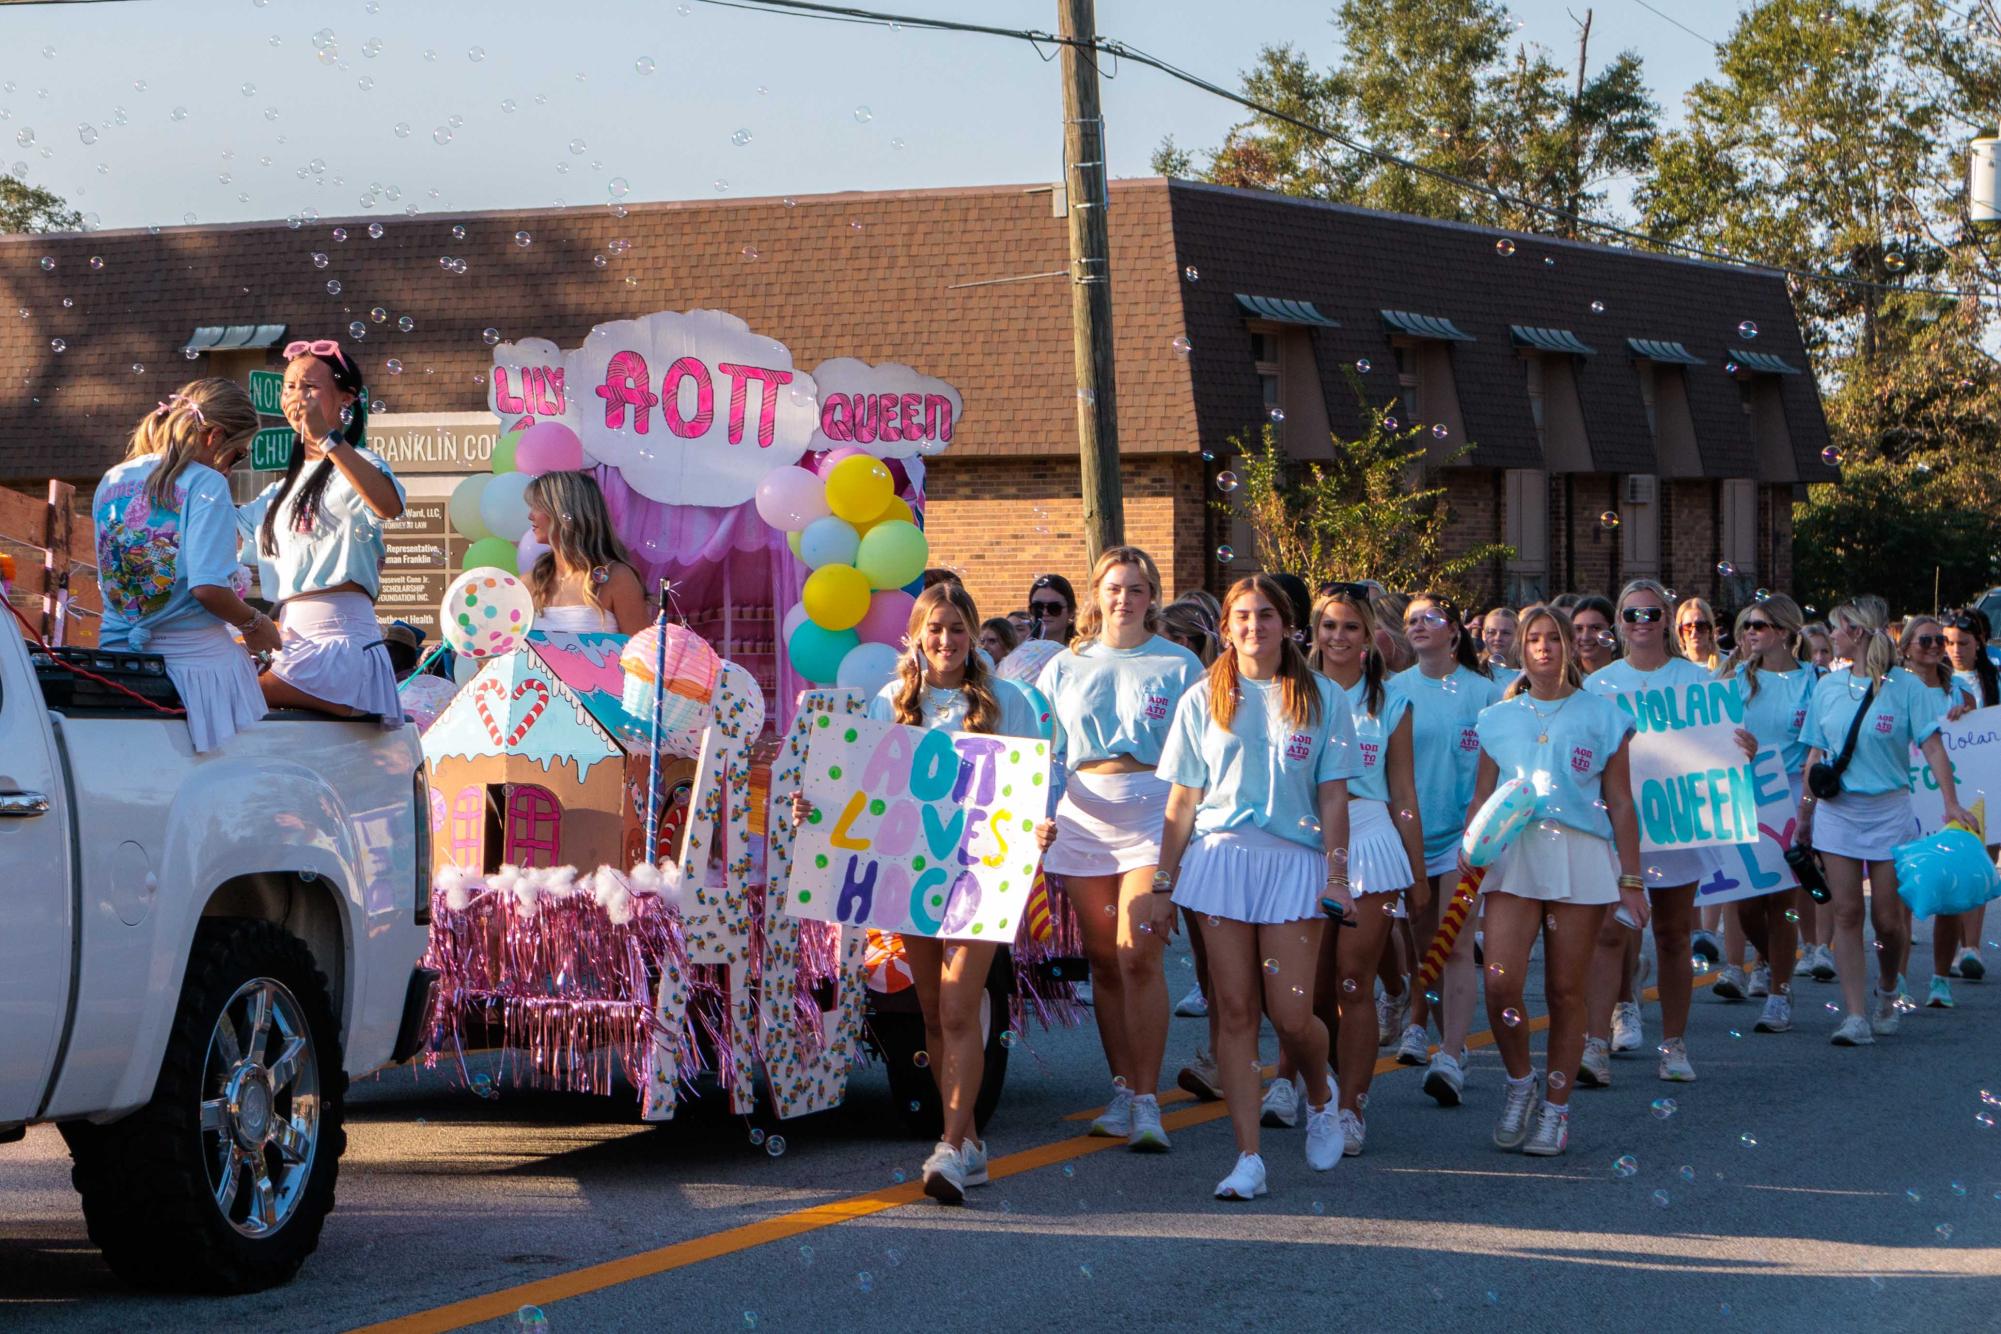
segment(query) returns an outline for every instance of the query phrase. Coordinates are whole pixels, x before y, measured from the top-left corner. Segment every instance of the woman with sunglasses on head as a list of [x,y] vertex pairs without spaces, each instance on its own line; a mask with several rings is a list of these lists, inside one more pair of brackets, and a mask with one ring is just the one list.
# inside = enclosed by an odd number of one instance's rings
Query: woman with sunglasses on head
[[[1988,650],[1990,630],[1986,615],[1977,609],[1970,609],[1948,617],[1944,628],[1945,650],[1956,681],[1974,698],[1977,708],[1989,708],[2001,703],[2001,674]],[[1984,963],[1978,947],[1983,938],[1985,905],[1964,913],[1934,921],[1934,974],[1940,977],[1958,976],[1972,982],[1984,978]],[[1996,853],[1996,844],[1987,845],[1990,856]],[[1989,815],[1990,831],[1996,817]],[[1994,800],[2001,804],[2001,793]]]
[[[1614,903],[1644,926],[1649,910],[1639,871],[1639,835],[1630,782],[1628,743],[1635,724],[1619,707],[1581,687],[1572,656],[1572,632],[1564,613],[1538,605],[1521,614],[1523,672],[1503,701],[1483,711],[1478,724],[1478,776],[1463,818],[1469,822],[1503,778],[1522,779],[1537,791],[1536,822],[1501,853],[1483,880],[1488,966],[1485,1006],[1507,1075],[1502,1111],[1492,1136],[1497,1147],[1547,1157],[1567,1150],[1572,1070],[1577,1070],[1585,1023],[1586,993],[1600,921]],[[1531,948],[1540,931],[1544,942],[1544,988],[1550,1011],[1545,1093],[1534,1075],[1521,1005]],[[1469,873],[1462,853],[1459,871]]]
[[[1819,680],[1801,737],[1809,747],[1807,793],[1801,800],[1796,837],[1819,853],[1834,912],[1834,949],[1847,1013],[1831,1038],[1835,1046],[1865,1045],[1898,1031],[1900,961],[1908,944],[1907,921],[1890,852],[1918,832],[1911,801],[1910,747],[1919,747],[1943,798],[1944,818],[1977,827],[1958,800],[1951,764],[1937,731],[1945,714],[1937,695],[1910,672],[1893,671],[1894,651],[1886,631],[1887,609],[1881,598],[1863,595],[1834,608],[1829,615],[1834,652],[1852,665]],[[1865,1010],[1866,955],[1862,939],[1863,881],[1866,873],[1877,948],[1878,986]],[[1814,766],[1824,762],[1830,767],[1817,779]],[[1847,753],[1838,776],[1832,770]]]
[[[1441,910],[1456,886],[1458,849],[1478,763],[1477,722],[1482,711],[1499,699],[1500,690],[1479,659],[1477,646],[1465,631],[1455,604],[1441,593],[1429,592],[1413,596],[1405,607],[1403,629],[1416,656],[1416,664],[1394,677],[1393,687],[1410,701],[1418,804],[1415,812],[1424,834],[1425,872],[1432,880],[1421,904],[1414,895],[1410,922],[1414,948],[1421,955],[1437,929]],[[1427,995],[1412,989],[1410,1015],[1394,1057],[1402,1064],[1426,1064],[1428,1052],[1428,1025],[1436,1009],[1442,1043],[1431,1056],[1422,1088],[1442,1106],[1458,1106],[1465,1077],[1463,1055],[1479,995],[1472,929],[1461,932],[1436,992]],[[1394,813],[1399,819],[1410,818],[1401,807]]]
[[[1686,1050],[1685,1034],[1693,983],[1692,937],[1696,888],[1720,863],[1715,853],[1700,848],[1649,852],[1647,885],[1658,967],[1663,1030],[1657,1074],[1663,1081],[1686,1082],[1696,1078]],[[1676,689],[1710,683],[1713,673],[1688,658],[1672,656],[1668,645],[1669,598],[1666,589],[1652,579],[1631,580],[1622,591],[1616,607],[1625,656],[1585,679],[1585,689],[1610,698],[1641,689]],[[1609,1086],[1612,1014],[1624,980],[1630,978],[1633,931],[1609,915],[1601,928],[1593,967],[1587,1039],[1579,1074],[1580,1082],[1599,1087]],[[1740,726],[1736,735],[1747,757],[1755,755],[1756,738]]]
[[362,446],[368,413],[366,390],[359,368],[332,339],[288,344],[281,407],[296,436],[284,475],[238,511],[238,522],[259,555],[263,594],[279,606],[283,645],[260,680],[271,707],[314,710],[341,717],[378,716],[385,726],[402,727],[403,717],[393,669],[374,611],[385,553],[383,524],[403,514],[404,490],[385,461]]
[[1602,595],[1593,594],[1579,597],[1569,611],[1580,675],[1586,678],[1616,660],[1619,642],[1614,629],[1616,613],[1612,603]]
[[1306,1161],[1316,1172],[1334,1168],[1343,1154],[1325,1026],[1312,1010],[1311,984],[1329,911],[1354,913],[1347,869],[1347,782],[1362,768],[1350,718],[1332,683],[1312,672],[1291,633],[1289,598],[1271,578],[1255,574],[1234,583],[1223,601],[1226,648],[1205,678],[1180,699],[1158,772],[1172,784],[1155,890],[1172,893],[1174,905],[1202,919],[1219,1020],[1217,1062],[1238,1149],[1238,1161],[1214,1191],[1218,1199],[1247,1200],[1267,1193],[1265,1164],[1259,1153],[1258,1031],[1261,1007],[1307,1083]]
[[1721,665],[1718,649],[1717,620],[1713,609],[1706,599],[1697,596],[1683,599],[1675,606],[1673,620],[1674,631],[1673,648],[1676,653],[1713,673],[1717,672]]
[[[212,751],[231,735],[264,716],[266,708],[248,652],[273,652],[281,641],[274,623],[244,602],[231,583],[238,568],[235,512],[226,475],[248,448],[259,421],[244,389],[219,378],[188,382],[139,421],[131,436],[126,458],[104,475],[91,503],[103,614],[98,643],[104,649],[159,653],[184,707],[194,751]],[[232,627],[243,636],[239,647],[230,632]]]
[[[1955,721],[1978,706],[1981,696],[1975,693],[1976,687],[1962,682],[1947,655],[1947,629],[1939,618],[1921,613],[1908,618],[1899,645],[1903,668],[1927,688],[1927,695],[1942,712],[1942,721]],[[1955,1008],[1949,980],[1960,937],[1957,913],[1933,921],[1934,966],[1925,1004],[1931,1008]],[[1908,930],[1900,968],[1907,971],[1910,942]]]
[[1068,773],[1055,815],[1056,835],[1042,868],[1059,881],[1074,910],[1091,970],[1094,1011],[1113,1086],[1111,1102],[1090,1128],[1093,1135],[1125,1139],[1133,1150],[1162,1153],[1170,1148],[1156,1096],[1170,1017],[1162,957],[1175,920],[1169,897],[1152,892],[1168,799],[1168,785],[1156,772],[1176,704],[1202,677],[1196,656],[1160,634],[1161,584],[1153,558],[1135,546],[1109,548],[1095,563],[1078,638],[1049,662],[1036,682],[1054,712],[1056,749]]
[[1065,577],[1059,574],[1044,574],[1033,580],[1029,594],[1029,609],[1032,624],[1028,638],[1047,640],[1067,644],[1074,635],[1078,603],[1073,587]]

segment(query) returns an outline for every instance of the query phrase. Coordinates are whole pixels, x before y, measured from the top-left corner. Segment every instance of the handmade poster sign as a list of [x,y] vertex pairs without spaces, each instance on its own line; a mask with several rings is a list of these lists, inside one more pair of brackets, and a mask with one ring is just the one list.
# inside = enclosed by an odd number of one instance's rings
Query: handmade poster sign
[[[2001,706],[1975,710],[1956,721],[1941,724],[1940,736],[1953,769],[1954,783],[1960,805],[1972,809],[1979,797],[2001,798]],[[1923,753],[1914,746],[1910,753],[1915,810],[1923,833],[1935,832],[1944,826],[1943,799]],[[1989,830],[1985,841],[1993,842],[1993,834]]]
[[853,718],[815,717],[806,757],[803,791],[816,809],[795,840],[788,909],[798,917],[935,937],[1006,942],[1013,939],[1028,899],[1040,854],[1032,832],[1048,806],[1050,759],[1047,741],[984,734],[954,733]]
[[1758,805],[1751,762],[1746,760],[1734,736],[1742,721],[1742,704],[1733,682],[1707,682],[1684,686],[1646,689],[1613,695],[1613,701],[1634,720],[1637,730],[1630,744],[1631,778],[1643,850],[1653,851],[1757,842]]
[[1797,810],[1778,751],[1762,748],[1751,765],[1751,785],[1756,798],[1758,839],[1722,854],[1722,866],[1697,885],[1697,900],[1704,905],[1717,904],[1795,889],[1798,880],[1784,861],[1784,852],[1793,845],[1797,823]]
[[964,406],[958,391],[944,381],[899,363],[872,365],[854,358],[837,358],[817,365],[812,375],[819,392],[819,426],[810,447],[817,452],[856,446],[879,458],[902,458],[940,453],[950,442]]

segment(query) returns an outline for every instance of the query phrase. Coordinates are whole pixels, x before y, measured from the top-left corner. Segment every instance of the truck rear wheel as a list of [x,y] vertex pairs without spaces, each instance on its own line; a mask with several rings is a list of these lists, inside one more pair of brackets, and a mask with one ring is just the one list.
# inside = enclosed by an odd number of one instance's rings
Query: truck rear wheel
[[205,1292],[250,1292],[290,1280],[316,1246],[325,1217],[333,1206],[339,1158],[344,1149],[343,1103],[346,1085],[339,1032],[324,979],[304,943],[268,921],[211,918],[199,927],[153,1097],[142,1109],[110,1125],[64,1124],[90,1236],[116,1274],[135,1285]]

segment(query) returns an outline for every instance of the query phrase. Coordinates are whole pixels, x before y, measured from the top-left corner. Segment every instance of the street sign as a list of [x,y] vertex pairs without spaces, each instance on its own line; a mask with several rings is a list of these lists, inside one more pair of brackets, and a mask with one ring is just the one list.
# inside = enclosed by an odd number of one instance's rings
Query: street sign
[[251,370],[249,374],[249,390],[254,409],[259,415],[276,417],[282,415],[280,403],[283,381],[283,373],[267,370]]
[[253,438],[249,465],[255,470],[282,470],[288,465],[296,436],[288,426],[258,430]]

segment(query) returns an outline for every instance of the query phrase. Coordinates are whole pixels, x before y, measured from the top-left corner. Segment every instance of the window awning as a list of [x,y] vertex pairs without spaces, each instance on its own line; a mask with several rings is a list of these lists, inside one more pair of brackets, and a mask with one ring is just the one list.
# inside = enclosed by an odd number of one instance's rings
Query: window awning
[[1571,331],[1531,326],[1510,325],[1511,339],[1518,345],[1549,352],[1588,356],[1596,355],[1595,349],[1581,342]]
[[260,325],[203,326],[196,328],[184,345],[183,352],[219,352],[243,350],[266,349],[275,346],[284,338],[287,328],[285,324],[258,324]]
[[1235,298],[1240,307],[1251,316],[1276,322],[1332,328],[1341,327],[1337,321],[1321,313],[1312,303],[1284,298],[1250,295],[1238,293]]
[[1403,311],[1384,310],[1379,313],[1387,326],[1396,331],[1420,338],[1444,341],[1476,341],[1472,336],[1462,331],[1448,319]]
[[1801,371],[1777,355],[1733,347],[1729,352],[1730,359],[1744,369],[1760,373],[1779,375],[1799,375]]
[[1693,355],[1679,342],[1638,338],[1629,338],[1626,345],[1637,356],[1660,363],[1696,366],[1705,364],[1703,360]]

